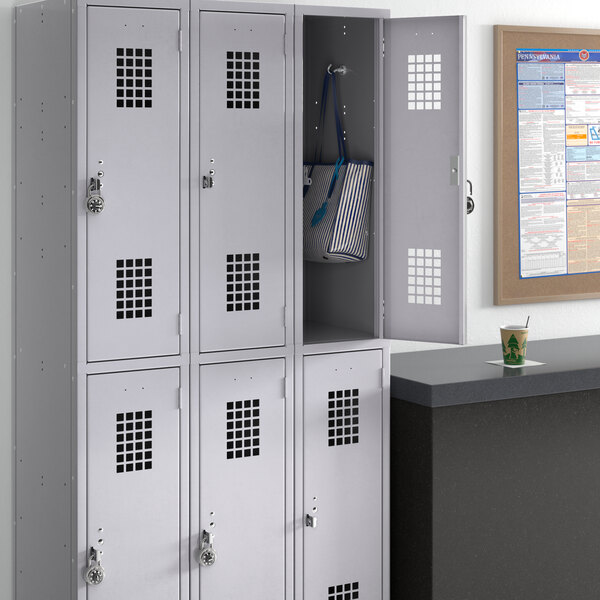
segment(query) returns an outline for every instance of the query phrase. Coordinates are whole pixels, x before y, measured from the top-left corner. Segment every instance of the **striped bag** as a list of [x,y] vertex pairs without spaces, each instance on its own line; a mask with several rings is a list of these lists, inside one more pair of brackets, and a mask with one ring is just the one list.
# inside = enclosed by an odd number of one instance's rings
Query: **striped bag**
[[[313,163],[304,165],[304,201],[303,206],[304,260],[316,262],[356,262],[366,259],[368,254],[369,224],[369,204],[373,166],[372,162],[345,161],[346,147],[337,104],[337,95],[335,81],[335,74],[328,69],[324,80],[319,121],[319,134]],[[332,86],[334,111],[338,151],[338,161],[334,164],[321,164],[322,143],[325,120],[328,90],[330,81]]]
[[305,181],[312,167],[311,184],[304,198],[303,212],[304,234],[304,260],[316,262],[354,262],[366,259],[368,254],[369,225],[369,205],[373,164],[369,162],[349,161],[339,167],[337,179],[334,183],[331,196],[327,198],[328,193],[337,165],[304,165]]

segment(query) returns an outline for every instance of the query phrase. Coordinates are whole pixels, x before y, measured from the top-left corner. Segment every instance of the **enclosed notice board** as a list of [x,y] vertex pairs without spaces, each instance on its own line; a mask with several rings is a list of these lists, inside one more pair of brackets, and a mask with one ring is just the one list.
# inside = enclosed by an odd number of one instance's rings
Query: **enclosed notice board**
[[495,26],[495,304],[506,304],[600,297],[600,30],[591,30]]

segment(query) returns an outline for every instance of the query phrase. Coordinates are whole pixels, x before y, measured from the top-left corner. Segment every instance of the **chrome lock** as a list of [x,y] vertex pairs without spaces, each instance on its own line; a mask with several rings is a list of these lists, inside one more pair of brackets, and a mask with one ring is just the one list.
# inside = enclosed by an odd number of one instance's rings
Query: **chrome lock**
[[100,563],[100,557],[102,552],[91,546],[88,561],[88,565],[84,570],[83,577],[86,583],[90,585],[98,585],[103,582],[105,575],[104,569]]
[[100,194],[101,184],[99,178],[92,177],[88,188],[86,202],[87,211],[92,214],[99,214],[104,210],[105,202],[103,198]]
[[216,552],[213,548],[213,544],[214,534],[210,533],[203,529],[201,540],[201,545],[198,562],[199,562],[201,566],[211,566],[215,563],[217,556]]
[[315,528],[317,527],[317,517],[312,515],[306,514],[305,519],[305,523],[306,527]]

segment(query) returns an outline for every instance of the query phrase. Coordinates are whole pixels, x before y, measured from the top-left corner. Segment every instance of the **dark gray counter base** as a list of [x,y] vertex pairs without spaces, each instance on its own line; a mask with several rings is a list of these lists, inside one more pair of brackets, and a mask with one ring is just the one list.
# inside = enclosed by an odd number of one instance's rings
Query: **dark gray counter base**
[[432,409],[402,400],[392,400],[391,443],[391,599],[396,600],[592,600],[600,598],[600,390],[595,390],[445,407]]

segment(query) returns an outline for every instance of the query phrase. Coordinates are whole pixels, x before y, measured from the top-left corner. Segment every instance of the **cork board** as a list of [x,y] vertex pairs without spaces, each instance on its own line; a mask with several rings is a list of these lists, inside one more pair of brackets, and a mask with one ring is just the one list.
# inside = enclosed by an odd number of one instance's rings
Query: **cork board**
[[[600,271],[580,273],[569,272],[568,258],[561,258],[567,266],[566,274],[522,277],[521,253],[520,242],[522,238],[520,233],[519,158],[519,132],[517,102],[517,49],[579,49],[592,51],[600,51],[600,30],[519,27],[498,25],[494,27],[495,41],[495,90],[494,123],[495,133],[494,180],[495,196],[494,223],[494,266],[495,270],[494,287],[494,302],[499,305],[577,299],[600,298]],[[565,218],[564,235],[569,231],[567,218]],[[568,216],[567,204],[565,191],[565,205],[564,214]],[[565,241],[564,248],[571,245]],[[600,249],[600,235],[597,242]]]

